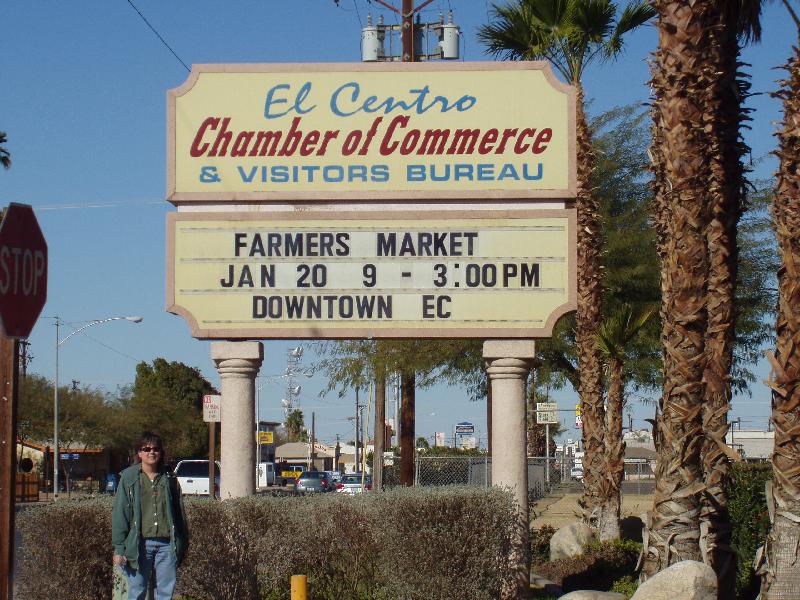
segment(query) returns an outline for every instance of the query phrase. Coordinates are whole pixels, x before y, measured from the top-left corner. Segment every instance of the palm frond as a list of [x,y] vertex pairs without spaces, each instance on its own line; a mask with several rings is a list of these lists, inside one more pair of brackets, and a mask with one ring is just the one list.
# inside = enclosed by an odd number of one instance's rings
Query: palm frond
[[598,329],[598,345],[605,356],[611,358],[619,358],[623,357],[629,344],[647,324],[657,311],[652,307],[635,309],[629,305],[623,304],[620,308],[607,318],[603,322]]
[[623,37],[629,32],[643,25],[657,14],[655,10],[648,2],[636,2],[627,5],[620,16],[615,28],[606,45],[606,51],[607,57],[613,57],[618,55],[622,51],[623,43]]
[[3,146],[7,141],[7,135],[5,131],[0,131],[0,163],[5,169],[9,169],[11,165],[11,160],[9,151]]
[[733,9],[738,11],[737,26],[737,36],[743,44],[756,43],[760,42],[762,30],[761,25],[761,19],[762,9],[765,3],[764,0],[737,0],[734,2],[729,2]]
[[624,34],[645,22],[655,13],[646,2],[639,1],[627,6],[616,23],[617,5],[610,0],[513,0],[505,6],[493,5],[493,17],[490,23],[479,29],[478,38],[485,46],[488,53],[496,58],[511,60],[531,60],[544,59],[550,61],[555,69],[572,85],[580,83],[584,69],[596,59],[614,58],[621,48]]

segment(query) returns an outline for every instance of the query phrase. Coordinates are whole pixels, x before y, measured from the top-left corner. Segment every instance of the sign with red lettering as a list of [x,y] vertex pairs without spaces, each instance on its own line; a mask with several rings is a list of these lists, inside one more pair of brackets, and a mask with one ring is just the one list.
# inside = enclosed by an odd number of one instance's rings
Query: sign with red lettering
[[366,201],[442,199],[571,198],[575,196],[575,89],[556,80],[546,62],[511,62],[260,65],[195,65],[187,82],[168,93],[168,199],[173,202],[266,201],[298,200],[309,201],[352,200]]
[[203,398],[203,420],[206,422],[221,422],[221,395],[205,395]]
[[31,205],[11,203],[6,211],[0,227],[0,325],[6,336],[14,338],[27,338],[40,314],[47,298],[47,245]]

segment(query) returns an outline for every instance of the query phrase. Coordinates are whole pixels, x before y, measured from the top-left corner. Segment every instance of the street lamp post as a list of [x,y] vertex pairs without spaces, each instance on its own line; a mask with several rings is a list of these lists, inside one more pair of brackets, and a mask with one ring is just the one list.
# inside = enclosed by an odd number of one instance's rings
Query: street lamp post
[[58,389],[59,383],[59,349],[68,339],[77,334],[90,327],[111,321],[124,320],[130,321],[134,323],[140,323],[144,318],[140,316],[119,316],[93,320],[69,334],[62,339],[60,339],[59,329],[62,322],[59,316],[55,316],[56,337],[55,354],[54,408],[54,438],[53,442],[54,450],[54,462],[53,471],[54,475],[53,486],[53,501],[58,499],[59,454],[58,441],[58,421],[59,393]]

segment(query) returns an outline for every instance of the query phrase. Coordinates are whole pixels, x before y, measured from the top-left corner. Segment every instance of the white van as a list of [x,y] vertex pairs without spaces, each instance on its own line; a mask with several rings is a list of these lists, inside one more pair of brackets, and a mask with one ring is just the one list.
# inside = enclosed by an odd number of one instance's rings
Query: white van
[[270,462],[263,462],[258,464],[256,471],[256,487],[259,488],[275,485],[275,470],[274,463]]
[[[181,487],[182,495],[209,495],[209,464],[208,460],[199,460],[183,460],[178,462],[175,468],[175,474]],[[215,495],[219,497],[220,483],[220,464],[217,460],[215,475]]]

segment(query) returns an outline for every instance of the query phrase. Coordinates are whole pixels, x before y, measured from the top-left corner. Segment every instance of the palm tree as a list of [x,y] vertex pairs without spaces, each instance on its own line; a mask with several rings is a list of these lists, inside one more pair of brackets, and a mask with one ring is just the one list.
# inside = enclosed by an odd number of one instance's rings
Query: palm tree
[[724,443],[731,392],[730,370],[733,356],[737,251],[737,226],[743,207],[745,171],[741,158],[747,150],[738,133],[746,116],[740,104],[750,87],[738,76],[739,43],[759,37],[759,1],[717,2],[710,0],[685,4],[656,0],[660,44],[654,60],[652,86],[654,91],[652,160],[655,177],[655,222],[662,268],[662,338],[664,345],[664,386],[656,421],[656,444],[658,452],[656,499],[650,517],[649,545],[645,549],[643,578],[683,559],[704,560],[718,572],[720,598],[732,596],[734,559],[729,545],[730,529],[725,492],[730,452]]
[[490,53],[499,58],[518,60],[546,59],[576,90],[577,184],[577,260],[578,288],[577,311],[577,349],[580,374],[579,394],[582,406],[586,472],[582,502],[585,520],[603,520],[597,512],[601,509],[600,486],[603,457],[602,425],[604,421],[602,360],[597,342],[597,333],[601,318],[602,282],[601,278],[602,226],[597,198],[593,196],[589,182],[595,160],[586,116],[582,77],[585,69],[594,62],[614,58],[622,51],[624,34],[646,22],[654,13],[646,2],[631,2],[617,18],[617,5],[609,0],[517,0],[505,7],[494,5],[494,21],[479,30],[479,37]]
[[781,264],[778,274],[779,299],[776,326],[776,350],[770,358],[774,375],[769,383],[772,390],[772,422],[774,426],[773,476],[770,499],[772,526],[766,543],[763,562],[758,572],[763,575],[760,597],[764,600],[782,600],[796,597],[800,586],[800,571],[798,567],[800,536],[800,356],[797,349],[800,345],[800,243],[797,236],[800,226],[800,178],[797,167],[800,156],[800,125],[797,120],[800,106],[800,18],[787,0],[782,0],[798,29],[798,40],[787,66],[788,78],[782,82],[782,89],[774,95],[782,100],[784,119],[777,136],[779,165],[772,211]]
[[301,442],[306,441],[308,436],[304,424],[304,417],[303,412],[299,409],[293,409],[286,416],[284,427],[287,433],[287,438],[289,442]]
[[726,491],[731,458],[739,458],[723,444],[729,425],[727,415],[730,409],[731,393],[731,370],[736,332],[736,288],[738,259],[737,238],[738,224],[744,209],[746,183],[743,157],[750,150],[741,139],[740,132],[748,110],[742,107],[742,101],[749,94],[750,83],[739,71],[740,45],[760,39],[760,11],[763,0],[740,0],[721,4],[721,23],[710,31],[712,47],[717,48],[710,56],[718,62],[714,79],[709,85],[707,120],[713,118],[713,139],[708,140],[709,176],[707,187],[710,210],[706,239],[708,251],[707,306],[707,327],[704,342],[705,371],[703,381],[702,425],[704,438],[700,454],[705,489],[700,497],[700,544],[705,550],[702,557],[717,573],[719,598],[728,598],[735,595],[735,580],[736,556],[731,546],[731,529]]
[[7,135],[5,131],[0,131],[0,164],[6,169],[10,169],[11,163],[10,153],[3,145],[7,143]]
[[652,308],[636,309],[624,304],[602,323],[598,332],[598,343],[606,362],[608,385],[606,420],[604,424],[604,461],[603,476],[599,483],[604,504],[600,512],[603,519],[598,525],[600,541],[619,539],[620,535],[619,525],[621,505],[620,491],[624,470],[624,457],[625,445],[622,438],[622,421],[625,402],[625,367],[630,345],[637,335],[648,323],[656,312]]

